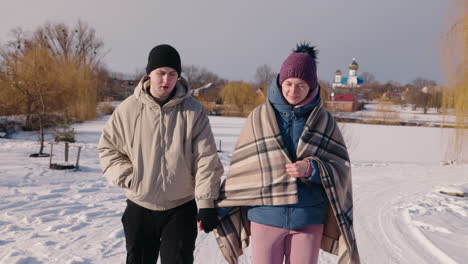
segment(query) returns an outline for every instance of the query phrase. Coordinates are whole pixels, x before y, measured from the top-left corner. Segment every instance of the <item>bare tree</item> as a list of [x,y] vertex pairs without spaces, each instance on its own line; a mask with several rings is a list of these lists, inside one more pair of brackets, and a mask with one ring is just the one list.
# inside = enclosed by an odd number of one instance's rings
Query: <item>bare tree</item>
[[373,73],[368,72],[364,72],[362,73],[361,73],[359,77],[363,79],[364,85],[369,84],[373,84],[377,82],[376,78]]
[[55,24],[47,23],[36,30],[33,37],[33,42],[49,50],[57,61],[64,61],[73,60],[79,63],[94,67],[98,66],[102,57],[105,53],[103,49],[104,45],[103,41],[97,38],[95,30],[86,23],[82,21],[78,21],[77,25],[72,28],[62,23]]
[[363,86],[359,88],[359,93],[362,98],[369,101],[379,100],[383,97],[392,97],[391,100],[398,104],[400,100],[400,96],[403,91],[403,87],[400,83],[393,81],[388,81],[388,82],[381,84],[377,82],[363,85]]
[[442,89],[439,87],[431,87],[425,86],[422,88],[418,88],[412,85],[407,85],[404,94],[404,103],[413,105],[413,109],[419,108],[423,109],[424,114],[426,114],[429,108],[434,108],[439,111],[442,106]]
[[426,79],[422,78],[415,78],[410,84],[416,88],[421,89],[425,87],[431,88],[436,86],[437,85],[436,81]]
[[410,83],[406,86],[405,97],[405,102],[413,105],[414,108],[422,108],[425,115],[430,107],[440,108],[441,104],[441,97],[439,89],[436,88],[436,82],[432,80],[429,80],[421,78],[417,78]]
[[133,80],[137,81],[137,80],[139,81],[142,77],[146,75],[146,73],[145,69],[141,68],[142,69],[135,69],[134,73],[129,76],[130,79]]
[[255,82],[258,87],[258,88],[262,90],[265,95],[271,82],[276,78],[277,74],[277,73],[273,72],[270,66],[266,64],[263,64],[256,69],[256,72],[254,78]]
[[98,76],[101,66],[101,59],[105,54],[103,42],[96,35],[96,31],[83,21],[79,21],[75,26],[70,27],[62,23],[53,24],[47,23],[37,29],[34,33],[31,42],[49,50],[57,63],[65,65],[61,68],[69,70],[62,73],[68,81],[66,85],[69,89],[70,94],[75,99],[73,104],[69,106],[68,113],[73,117],[79,120],[83,120],[95,118],[96,114],[97,97],[98,97],[97,91],[108,84],[108,78],[99,78]]
[[328,100],[328,94],[330,94],[332,90],[332,84],[330,82],[322,80],[318,80],[318,82],[320,86],[321,90],[321,94],[322,100]]
[[123,81],[126,80],[123,73],[109,71],[106,67],[98,67],[96,70],[96,74],[97,82],[100,83],[97,90],[98,94],[98,101],[119,100],[124,100],[129,95],[130,91],[128,91],[128,87],[123,85]]
[[199,75],[200,70],[197,66],[193,65],[183,65],[182,68],[182,72],[185,76],[185,78],[189,86],[189,88],[194,89],[199,88],[192,85],[197,85],[198,81],[197,79]]
[[207,70],[206,68],[200,67],[193,65],[182,65],[182,71],[186,78],[185,78],[187,82],[190,89],[196,89],[202,87],[208,83],[212,83],[217,86],[223,86],[227,81],[221,78],[216,74]]

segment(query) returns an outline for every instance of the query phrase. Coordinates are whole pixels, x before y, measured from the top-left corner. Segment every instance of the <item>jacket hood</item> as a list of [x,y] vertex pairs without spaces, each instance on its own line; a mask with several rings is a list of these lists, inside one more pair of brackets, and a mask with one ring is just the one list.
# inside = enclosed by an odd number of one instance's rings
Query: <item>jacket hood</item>
[[[146,91],[150,86],[150,81],[149,77],[144,75],[136,87],[134,91],[134,96],[143,103],[152,106],[160,106]],[[178,80],[174,89],[176,89],[175,95],[166,103],[161,107],[170,107],[176,105],[180,103],[185,99],[191,96],[191,91]]]

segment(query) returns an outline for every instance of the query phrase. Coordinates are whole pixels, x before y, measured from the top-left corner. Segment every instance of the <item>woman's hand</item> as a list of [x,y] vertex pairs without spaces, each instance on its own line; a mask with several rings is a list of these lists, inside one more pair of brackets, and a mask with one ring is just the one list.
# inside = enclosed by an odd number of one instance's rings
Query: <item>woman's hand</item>
[[302,160],[294,163],[292,163],[286,164],[286,173],[291,177],[297,178],[302,177],[306,177],[311,175],[307,175],[307,172],[310,171],[310,162],[307,160]]

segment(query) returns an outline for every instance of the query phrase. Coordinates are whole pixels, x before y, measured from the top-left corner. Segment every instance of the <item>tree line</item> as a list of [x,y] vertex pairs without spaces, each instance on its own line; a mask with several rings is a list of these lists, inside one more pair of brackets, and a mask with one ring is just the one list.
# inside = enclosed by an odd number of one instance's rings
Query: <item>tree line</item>
[[437,85],[436,81],[422,78],[417,78],[406,84],[401,84],[394,81],[389,81],[385,83],[379,83],[375,78],[373,74],[368,72],[363,72],[360,77],[364,79],[364,84],[360,87],[356,93],[365,101],[384,101],[395,104],[405,106],[411,106],[413,110],[420,109],[425,113],[431,108],[435,109],[439,112],[441,111],[442,103],[442,98],[443,88]]
[[[39,27],[33,33],[27,34],[20,27],[12,31],[13,39],[0,47],[0,116],[9,115],[25,115],[25,129],[36,129],[49,121],[54,113],[62,113],[66,111],[70,119],[81,121],[96,118],[96,104],[109,98],[120,100],[133,93],[120,85],[124,78],[122,74],[114,73],[106,68],[100,61],[106,52],[103,41],[98,38],[94,29],[81,20],[75,25],[70,27],[62,23],[53,24],[47,23]],[[202,67],[191,65],[183,65],[182,69],[184,78],[191,89],[199,88],[210,82],[221,91],[196,97],[211,111],[223,104],[221,111],[227,115],[237,115],[246,116],[252,109],[265,100],[268,87],[277,74],[267,65],[260,65],[255,73],[253,82],[241,81],[229,81]],[[360,75],[365,81],[363,86],[354,91],[346,91],[357,94],[363,99],[369,101],[385,98],[400,104],[409,104],[415,107],[422,107],[425,113],[429,107],[440,108],[442,103],[442,92],[433,81],[419,78],[408,84],[404,85],[392,81],[380,84],[372,73],[365,72]],[[332,91],[330,82],[320,80],[323,100],[328,100],[328,96]],[[135,82],[145,73],[141,72],[133,77]]]

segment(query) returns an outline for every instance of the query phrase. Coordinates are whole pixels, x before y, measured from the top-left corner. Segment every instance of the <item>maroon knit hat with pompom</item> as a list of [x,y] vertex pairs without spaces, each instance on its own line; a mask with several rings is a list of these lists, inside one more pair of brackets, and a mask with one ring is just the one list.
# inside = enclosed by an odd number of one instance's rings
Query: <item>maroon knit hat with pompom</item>
[[318,84],[317,72],[316,61],[316,56],[318,52],[315,48],[315,46],[310,46],[307,42],[302,44],[298,44],[292,54],[290,54],[282,64],[279,76],[279,85],[281,85],[286,79],[291,78],[299,78],[305,81],[309,86],[311,90],[316,89]]

